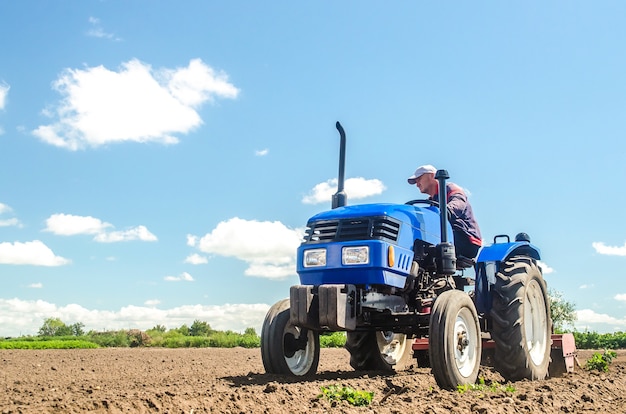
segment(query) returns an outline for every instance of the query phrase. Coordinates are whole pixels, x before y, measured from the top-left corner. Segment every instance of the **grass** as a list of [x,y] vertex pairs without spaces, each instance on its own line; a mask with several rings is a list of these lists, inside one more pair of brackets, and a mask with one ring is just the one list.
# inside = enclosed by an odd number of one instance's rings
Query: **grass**
[[75,349],[85,349],[100,348],[97,344],[85,340],[75,339],[73,340],[42,340],[38,341],[26,340],[0,341],[0,349]]

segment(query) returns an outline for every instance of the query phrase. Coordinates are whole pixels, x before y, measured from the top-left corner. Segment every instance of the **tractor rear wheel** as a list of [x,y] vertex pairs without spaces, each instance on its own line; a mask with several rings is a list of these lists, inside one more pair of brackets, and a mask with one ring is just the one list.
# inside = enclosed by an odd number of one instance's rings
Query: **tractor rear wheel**
[[347,332],[347,338],[345,348],[350,352],[350,364],[355,370],[360,371],[372,370],[392,372],[397,371],[401,371],[407,368],[412,358],[412,341],[404,334],[399,334],[391,332],[371,331],[367,332]]
[[429,330],[429,354],[432,371],[438,385],[442,388],[452,390],[456,389],[458,385],[471,384],[476,382],[480,366],[482,345],[479,322],[477,312],[473,302],[468,294],[459,290],[450,290],[443,293],[436,298],[431,314]]
[[492,335],[495,342],[495,367],[506,380],[514,381],[523,379],[540,380],[547,377],[550,358],[552,325],[546,284],[534,259],[528,257],[516,256],[502,263],[501,270],[497,272],[495,285],[492,287],[493,301],[490,315],[493,322]]
[[267,373],[274,374],[297,376],[310,376],[315,374],[319,364],[320,351],[319,332],[299,327],[290,323],[290,299],[285,299],[278,302],[271,307],[266,315],[262,328],[261,337],[261,354],[264,367]]

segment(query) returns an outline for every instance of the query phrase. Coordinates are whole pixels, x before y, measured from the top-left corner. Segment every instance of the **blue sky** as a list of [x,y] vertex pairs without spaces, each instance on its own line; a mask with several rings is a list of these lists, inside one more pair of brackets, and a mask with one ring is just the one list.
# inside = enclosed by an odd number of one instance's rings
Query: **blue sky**
[[497,235],[526,231],[541,250],[545,279],[579,310],[576,328],[607,332],[626,329],[626,226],[620,212],[625,204],[626,60],[625,2],[469,2],[461,3],[345,1],[288,2],[4,1],[0,9],[0,336],[34,335],[46,317],[58,317],[68,324],[82,321],[88,329],[150,328],[160,323],[170,329],[200,319],[217,329],[260,329],[266,310],[298,283],[294,255],[308,217],[329,208],[337,173],[338,136],[333,124],[340,120],[348,135],[346,186],[349,203],[402,202],[423,196],[405,181],[418,165],[429,163],[448,170],[453,181],[467,189],[487,244]]

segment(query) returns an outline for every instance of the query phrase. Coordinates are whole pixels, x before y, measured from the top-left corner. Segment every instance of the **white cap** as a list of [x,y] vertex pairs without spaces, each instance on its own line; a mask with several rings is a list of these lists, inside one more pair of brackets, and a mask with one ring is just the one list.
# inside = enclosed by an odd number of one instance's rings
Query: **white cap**
[[422,175],[426,173],[430,173],[435,174],[437,170],[434,166],[430,165],[424,165],[419,167],[418,167],[412,176],[407,179],[409,180],[407,180],[409,184],[414,185],[415,184],[417,179]]

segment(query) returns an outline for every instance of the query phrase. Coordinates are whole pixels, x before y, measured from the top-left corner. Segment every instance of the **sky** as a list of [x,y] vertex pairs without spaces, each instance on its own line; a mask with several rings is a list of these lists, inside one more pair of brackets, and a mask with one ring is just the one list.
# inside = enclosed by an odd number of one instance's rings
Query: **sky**
[[86,330],[148,329],[160,324],[171,330],[199,319],[220,330],[260,329],[268,307],[289,295],[289,287],[299,283],[294,258],[308,218],[329,208],[337,184],[339,141],[334,122],[340,121],[347,133],[346,188],[349,203],[401,203],[424,196],[406,180],[421,163],[448,170],[452,181],[466,189],[487,246],[496,235],[526,232],[541,251],[543,272],[549,287],[576,306],[578,330],[626,331],[626,225],[620,212],[626,203],[626,52],[626,3],[615,1],[434,2],[361,0],[300,2],[202,1],[169,2],[96,0],[36,1],[0,2],[0,336],[36,335],[46,318],[59,318],[67,324],[83,323]]

